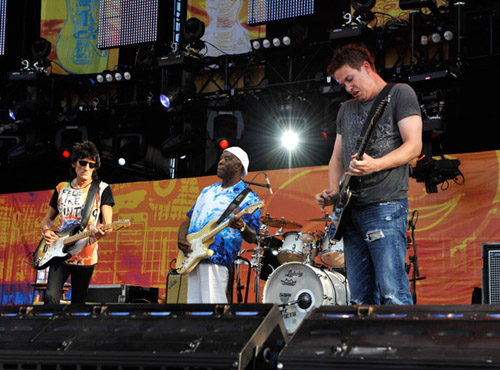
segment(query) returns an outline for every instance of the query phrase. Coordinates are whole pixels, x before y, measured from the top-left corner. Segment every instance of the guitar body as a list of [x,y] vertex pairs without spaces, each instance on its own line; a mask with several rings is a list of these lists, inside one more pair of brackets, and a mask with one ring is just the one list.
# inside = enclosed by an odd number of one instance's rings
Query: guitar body
[[350,187],[347,185],[343,187],[339,193],[338,199],[333,209],[331,228],[333,231],[330,235],[331,239],[338,242],[342,239],[344,231],[344,226],[346,224],[342,222],[345,217],[347,217],[349,203],[351,199],[352,193]]
[[[58,237],[57,241],[53,244],[49,246],[46,243],[44,238],[41,239],[33,255],[33,259],[32,264],[35,269],[40,270],[47,268],[56,258],[67,259],[81,251],[85,244],[84,239],[94,234],[92,230],[79,233],[80,229],[80,224],[76,224],[61,232],[55,232]],[[131,223],[129,220],[120,220],[100,227],[104,231],[109,229],[118,230],[129,227]]]
[[192,252],[186,257],[182,251],[179,251],[176,263],[176,269],[179,274],[186,274],[192,271],[202,259],[208,258],[212,256],[214,251],[208,248],[214,241],[215,235],[208,239],[204,243],[203,239],[204,235],[210,233],[218,226],[215,220],[211,220],[201,231],[187,235],[187,239],[191,244]]
[[70,227],[63,232],[55,232],[59,237],[55,243],[49,246],[46,243],[45,239],[42,238],[37,247],[34,253],[33,260],[33,266],[38,270],[42,270],[48,267],[52,261],[56,258],[68,259],[71,255],[68,251],[70,245],[64,245],[65,240],[71,236],[75,235],[80,229],[80,225],[77,224]]
[[[198,264],[201,260],[211,257],[214,251],[208,248],[215,241],[215,235],[224,229],[229,225],[229,219],[218,225],[216,220],[212,220],[205,225],[201,230],[195,233],[188,234],[186,238],[191,244],[192,251],[186,257],[183,252],[179,251],[176,261],[176,269],[178,274],[186,274],[192,271]],[[235,216],[238,218],[245,214],[253,213],[258,209],[264,207],[264,200],[250,205]]]

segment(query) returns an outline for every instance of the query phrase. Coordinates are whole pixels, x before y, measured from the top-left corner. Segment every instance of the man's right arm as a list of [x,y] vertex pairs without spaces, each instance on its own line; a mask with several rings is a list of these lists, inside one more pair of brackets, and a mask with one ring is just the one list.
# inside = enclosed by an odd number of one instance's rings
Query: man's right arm
[[341,135],[337,134],[331,158],[329,162],[328,168],[328,172],[329,188],[324,190],[320,193],[316,194],[315,199],[316,203],[319,204],[322,212],[325,212],[324,207],[329,205],[333,205],[338,194],[339,190],[339,185],[342,178],[344,174],[344,168],[342,158],[342,139]]

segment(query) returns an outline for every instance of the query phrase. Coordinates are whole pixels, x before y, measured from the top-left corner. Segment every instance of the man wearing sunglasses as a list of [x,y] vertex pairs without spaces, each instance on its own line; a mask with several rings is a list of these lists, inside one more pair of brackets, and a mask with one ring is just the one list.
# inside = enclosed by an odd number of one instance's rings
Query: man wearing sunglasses
[[[95,265],[98,261],[98,240],[110,232],[103,230],[103,226],[112,223],[112,208],[114,201],[111,189],[105,182],[98,181],[97,170],[100,165],[100,157],[96,146],[90,141],[84,142],[75,144],[72,151],[70,173],[72,180],[59,183],[53,193],[46,216],[42,219],[42,235],[47,245],[51,247],[68,230],[91,231],[91,236],[77,241],[70,249],[71,256],[67,259],[55,259],[50,265],[46,292],[44,299],[44,304],[58,304],[66,281],[70,275],[72,288],[71,299],[71,304],[85,304],[87,292]],[[54,221],[58,215],[57,234],[52,228]],[[82,225],[82,221],[83,217],[87,219],[86,225]],[[95,196],[92,186],[96,187]],[[86,206],[92,207],[85,212]],[[89,196],[91,197],[89,202],[86,201]]]

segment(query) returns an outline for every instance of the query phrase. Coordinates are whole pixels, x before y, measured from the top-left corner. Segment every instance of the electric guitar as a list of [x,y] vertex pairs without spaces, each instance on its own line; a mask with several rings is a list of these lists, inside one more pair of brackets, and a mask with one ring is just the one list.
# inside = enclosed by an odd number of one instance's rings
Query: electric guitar
[[[191,244],[192,251],[186,257],[183,251],[179,251],[176,261],[176,269],[178,274],[186,274],[192,271],[198,264],[202,260],[211,257],[214,251],[208,248],[214,241],[215,236],[229,225],[229,219],[217,225],[217,220],[213,220],[208,223],[198,232],[187,235],[187,239]],[[252,214],[258,209],[264,207],[264,201],[260,201],[249,206],[235,215],[238,218],[246,214]]]
[[[351,188],[353,187],[353,180],[351,176],[344,174],[340,182],[339,194],[333,207],[333,210],[331,218],[331,228],[334,233],[329,235],[333,241],[340,241],[343,235],[344,228],[342,222],[341,224],[343,214],[344,215],[353,195]],[[380,118],[390,100],[390,95],[388,95],[379,103],[373,116],[368,124],[364,137],[363,137],[356,155],[356,160],[361,160],[366,150]]]
[[[68,259],[73,255],[79,252],[82,248],[75,247],[74,245],[77,241],[94,235],[94,230],[91,230],[79,233],[80,225],[76,224],[61,232],[55,232],[58,236],[57,241],[48,247],[44,238],[42,238],[38,245],[36,250],[33,255],[33,265],[35,269],[40,270],[44,269],[50,265],[54,258]],[[131,223],[129,220],[120,220],[100,227],[104,231],[110,229],[117,230],[129,227]]]

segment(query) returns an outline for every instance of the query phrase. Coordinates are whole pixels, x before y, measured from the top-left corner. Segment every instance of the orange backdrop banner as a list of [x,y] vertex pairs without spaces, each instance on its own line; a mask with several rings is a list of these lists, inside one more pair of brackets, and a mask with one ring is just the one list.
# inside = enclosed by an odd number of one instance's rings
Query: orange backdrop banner
[[[500,241],[499,182],[499,151],[455,155],[461,162],[460,168],[466,180],[462,186],[450,181],[446,190],[439,188],[438,193],[426,194],[424,184],[411,180],[410,207],[416,216],[415,246],[409,246],[408,255],[412,255],[416,249],[420,276],[416,282],[417,304],[470,304],[474,287],[481,287],[481,243]],[[126,284],[160,288],[161,295],[165,290],[166,279],[177,253],[177,229],[202,188],[218,180],[215,176],[205,177],[119,184],[111,185],[115,198],[114,219],[130,219],[132,223],[129,228],[120,230],[101,240],[98,265],[91,284]],[[2,276],[0,291],[3,304],[22,304],[31,302],[32,286],[37,273],[28,262],[41,237],[40,222],[47,209],[52,190],[0,195],[0,269]],[[266,188],[253,187],[259,196],[267,202],[261,213],[302,224],[298,231],[314,233],[324,231],[324,222],[307,220],[324,216],[314,202],[314,195],[327,185],[327,166],[267,171],[274,192],[271,196]],[[253,268],[249,290],[249,303],[255,301]],[[246,180],[265,183],[262,175],[250,172]],[[243,257],[250,260],[254,245],[245,244]],[[242,280],[245,285],[248,268],[244,266]],[[266,282],[261,281],[260,295]],[[275,233],[278,229],[270,227],[270,232]]]

